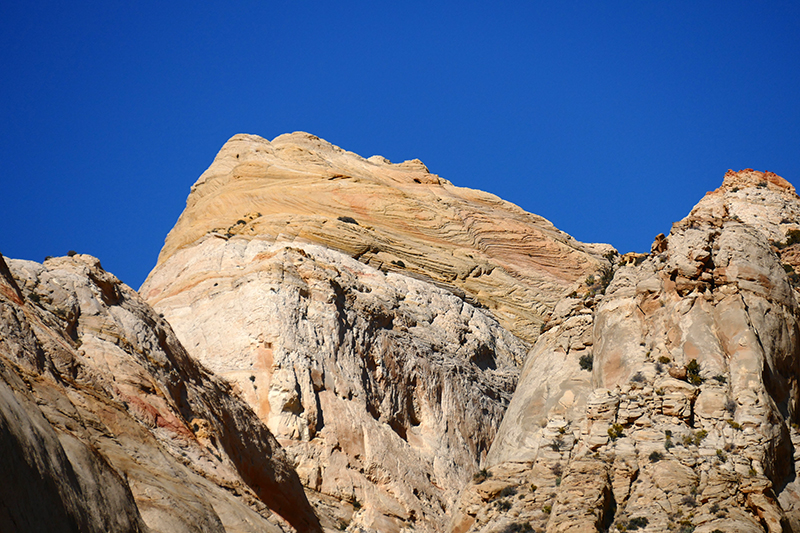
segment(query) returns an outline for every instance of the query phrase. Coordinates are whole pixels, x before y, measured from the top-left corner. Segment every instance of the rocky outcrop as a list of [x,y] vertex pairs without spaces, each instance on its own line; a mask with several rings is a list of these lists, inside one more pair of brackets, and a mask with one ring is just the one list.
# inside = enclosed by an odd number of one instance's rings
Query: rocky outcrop
[[298,132],[279,136],[271,142],[255,135],[236,135],[225,144],[210,167],[194,184],[184,211],[165,241],[155,272],[178,251],[194,245],[207,235],[269,238],[286,242],[294,241],[318,244],[343,252],[381,270],[399,272],[429,280],[491,310],[502,325],[521,338],[532,341],[559,298],[575,289],[575,284],[603,264],[602,254],[612,250],[608,245],[591,246],[579,243],[544,219],[487,193],[458,187],[431,173],[418,159],[394,165],[378,155],[365,159],[306,133]]
[[383,273],[340,252],[311,244],[273,242],[273,238],[221,238],[209,235],[193,246],[177,252],[152,274],[142,290],[158,311],[164,314],[191,353],[216,373],[227,378],[263,419],[290,454],[311,499],[332,527],[348,527],[348,531],[437,531],[447,522],[445,516],[458,492],[486,454],[512,393],[528,345],[503,329],[491,315],[433,284],[393,272]]
[[800,502],[796,478],[800,360],[797,293],[791,264],[782,263],[782,256],[794,257],[791,245],[800,226],[800,202],[791,184],[772,174],[748,170],[728,173],[721,188],[709,194],[666,236],[656,240],[652,255],[620,264],[603,296],[562,300],[527,360],[512,401],[487,458],[487,469],[464,490],[450,524],[451,531],[603,531],[607,529],[659,531],[787,531],[800,529]]
[[485,457],[510,398],[524,355],[556,301],[604,263],[611,246],[582,245],[541,218],[488,194],[456,187],[432,173],[418,160],[393,165],[382,157],[364,159],[303,132],[268,140],[248,135],[233,136],[193,187],[186,208],[166,240],[157,265],[139,292],[166,318],[191,354],[218,374],[230,380],[289,451],[311,499],[333,525],[391,532],[410,527],[425,531],[439,531],[460,488]]
[[0,442],[3,452],[0,462],[0,530],[5,531],[188,531],[292,531],[320,531],[320,525],[287,456],[257,416],[228,386],[189,358],[167,323],[141,300],[138,294],[101,269],[99,262],[88,255],[50,259],[43,264],[0,259]]

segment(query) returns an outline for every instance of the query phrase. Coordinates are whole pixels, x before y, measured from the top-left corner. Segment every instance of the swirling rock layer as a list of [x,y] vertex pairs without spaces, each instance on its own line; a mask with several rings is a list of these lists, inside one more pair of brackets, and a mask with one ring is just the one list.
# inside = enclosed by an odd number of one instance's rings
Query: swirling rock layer
[[591,247],[576,241],[543,218],[527,212],[488,193],[457,187],[433,174],[418,159],[394,165],[378,155],[365,159],[308,134],[298,132],[277,137],[271,142],[254,135],[236,135],[225,144],[207,171],[195,182],[183,213],[167,238],[155,271],[177,251],[193,245],[206,235],[259,237],[320,244],[344,252],[380,270],[397,271],[426,278],[490,309],[502,325],[521,338],[531,341],[559,298],[574,289],[573,284],[598,268],[600,254],[609,250],[609,246]]

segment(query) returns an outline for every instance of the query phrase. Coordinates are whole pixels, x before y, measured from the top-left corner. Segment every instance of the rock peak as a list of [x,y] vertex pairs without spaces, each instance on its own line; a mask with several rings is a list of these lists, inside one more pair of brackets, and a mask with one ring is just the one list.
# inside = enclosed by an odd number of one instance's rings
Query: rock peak
[[795,194],[795,189],[788,181],[774,173],[767,171],[757,171],[750,168],[738,171],[728,170],[725,175],[722,185],[714,192],[726,192],[735,189],[741,189],[749,187],[761,187],[774,188]]

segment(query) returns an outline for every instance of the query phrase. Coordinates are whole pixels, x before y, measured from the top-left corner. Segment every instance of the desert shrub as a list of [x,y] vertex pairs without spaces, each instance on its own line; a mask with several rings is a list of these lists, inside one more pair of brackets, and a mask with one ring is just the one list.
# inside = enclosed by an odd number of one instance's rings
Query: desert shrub
[[627,524],[627,530],[630,531],[638,530],[640,528],[644,528],[648,525],[649,521],[646,517],[637,517],[629,520]]
[[502,489],[499,494],[500,497],[506,497],[510,496],[515,495],[517,491],[515,487],[509,486],[507,486]]
[[73,250],[69,250],[67,254],[69,257],[73,257],[73,256],[77,255],[77,252]]
[[657,451],[650,452],[649,459],[652,463],[660,461],[664,457],[663,454]]
[[663,364],[667,364],[671,362],[671,359],[668,357],[663,355],[658,358],[658,362]]
[[550,514],[552,510],[552,506],[548,504],[543,506],[542,511],[547,514]]
[[608,435],[612,441],[620,437],[624,436],[623,430],[623,426],[617,423],[611,425],[608,429]]
[[642,372],[638,372],[632,376],[630,380],[631,381],[637,383],[643,383],[647,380],[646,379]]
[[600,268],[600,276],[599,283],[600,287],[599,292],[603,294],[613,279],[615,272],[613,266],[609,265]]
[[699,374],[700,370],[700,366],[697,362],[696,359],[692,359],[686,367],[687,373],[687,378],[690,383],[694,385],[698,385],[702,384],[704,380]]
[[485,467],[477,472],[473,475],[473,481],[477,483],[481,483],[487,479],[491,477],[491,472],[489,472]]
[[713,377],[713,379],[714,379],[721,384],[725,384],[727,383],[727,379],[725,375],[720,374]]
[[564,440],[560,437],[556,437],[551,444],[551,447],[553,451],[560,452],[563,448],[565,444]]
[[687,506],[692,507],[696,507],[697,503],[697,502],[694,496],[690,495],[686,495],[681,499],[680,503]]
[[593,367],[593,355],[589,354],[585,354],[580,357],[579,361],[579,365],[582,370],[592,371]]
[[724,405],[724,409],[732,416],[736,413],[737,403],[733,400],[729,398],[725,401]]
[[508,500],[499,500],[496,505],[500,510],[507,511],[511,509],[512,505]]
[[586,285],[590,287],[594,285],[596,281],[593,275],[590,275],[586,278],[585,283]]
[[742,426],[738,423],[730,419],[726,420],[726,421],[730,427],[736,430],[742,430]]
[[716,455],[720,462],[724,463],[725,461],[726,463],[727,458],[726,454],[721,449],[717,449],[716,451]]

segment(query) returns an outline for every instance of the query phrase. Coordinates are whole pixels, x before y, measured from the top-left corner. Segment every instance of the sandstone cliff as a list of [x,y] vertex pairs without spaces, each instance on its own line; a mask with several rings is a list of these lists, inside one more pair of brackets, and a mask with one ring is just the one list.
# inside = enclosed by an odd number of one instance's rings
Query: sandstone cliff
[[191,354],[216,373],[232,381],[290,453],[308,493],[327,526],[390,532],[412,527],[420,531],[440,531],[459,490],[485,457],[515,386],[519,366],[554,303],[605,260],[598,255],[611,247],[582,245],[549,223],[487,193],[458,188],[428,172],[418,160],[395,165],[378,156],[366,160],[305,133],[294,133],[270,141],[240,134],[231,139],[192,189],[185,211],[167,238],[158,263],[139,292],[166,318]]
[[722,187],[706,196],[685,219],[675,224],[667,238],[658,237],[649,256],[631,257],[628,264],[620,264],[604,296],[562,299],[526,363],[517,389],[487,459],[487,469],[463,491],[450,531],[602,531],[607,528],[654,531],[800,531],[800,495],[797,481],[800,355],[797,278],[793,272],[800,226],[800,201],[789,183],[774,174],[749,171],[727,173]]
[[1,531],[299,531],[503,533],[522,532],[678,531],[703,533],[800,531],[800,408],[800,200],[790,184],[772,173],[733,171],[665,236],[657,236],[650,254],[618,254],[608,245],[582,245],[544,220],[487,194],[455,187],[415,160],[395,165],[377,156],[364,159],[307,134],[295,133],[271,141],[241,134],[231,139],[197,183],[150,276],[137,294],[85,255],[34,262],[0,259],[0,521]]
[[293,530],[320,531],[320,526],[288,458],[268,430],[244,402],[231,393],[230,387],[189,358],[166,322],[141,300],[138,294],[101,269],[99,262],[88,255],[50,259],[43,264],[0,259],[0,450],[0,531],[30,531],[248,532]]
[[433,281],[490,309],[502,325],[524,340],[535,340],[540,325],[552,311],[554,303],[602,263],[602,254],[612,249],[606,245],[595,247],[577,242],[544,219],[488,193],[458,187],[431,173],[419,159],[394,165],[378,155],[365,159],[306,133],[299,132],[279,136],[271,142],[255,135],[236,135],[225,144],[210,167],[194,184],[183,213],[165,241],[155,272],[178,251],[194,245],[207,235],[271,238],[276,241],[315,243],[343,252],[381,270],[399,272]]

